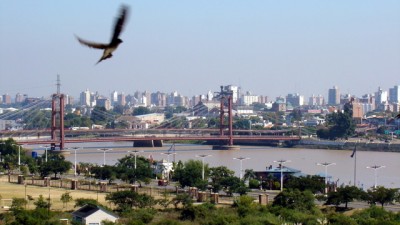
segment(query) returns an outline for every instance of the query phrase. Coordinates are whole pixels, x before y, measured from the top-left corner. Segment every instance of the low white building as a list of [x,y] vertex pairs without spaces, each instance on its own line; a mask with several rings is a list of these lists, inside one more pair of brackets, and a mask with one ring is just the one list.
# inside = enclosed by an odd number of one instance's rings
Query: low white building
[[89,225],[102,225],[104,220],[105,221],[110,221],[114,223],[118,220],[119,217],[113,213],[101,207],[96,205],[89,204],[80,208],[72,213],[73,219],[73,221],[75,221],[82,224]]

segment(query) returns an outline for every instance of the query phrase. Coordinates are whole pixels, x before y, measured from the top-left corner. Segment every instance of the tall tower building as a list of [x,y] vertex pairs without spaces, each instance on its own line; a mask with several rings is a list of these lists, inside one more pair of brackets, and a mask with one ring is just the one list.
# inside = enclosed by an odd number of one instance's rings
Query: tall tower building
[[91,104],[91,94],[89,90],[89,89],[84,90],[86,91],[81,92],[80,97],[80,105],[86,106],[90,106]]
[[389,102],[392,103],[400,103],[400,85],[398,85],[394,86],[395,87],[389,89]]
[[22,103],[25,99],[26,95],[20,94],[22,93],[17,93],[15,99],[15,103]]
[[325,103],[324,97],[321,95],[315,95],[313,94],[309,99],[308,105],[315,106],[315,105],[320,106],[324,105]]
[[208,101],[212,101],[214,97],[214,95],[211,91],[210,89],[207,94],[207,98],[206,96],[207,100]]
[[286,97],[286,103],[290,103],[293,107],[298,107],[303,105],[304,103],[304,96],[300,95],[297,93],[293,94],[288,94]]
[[5,104],[11,104],[11,96],[8,94],[4,94],[2,98],[2,103]]
[[387,103],[388,101],[388,95],[387,91],[383,91],[379,86],[378,88],[378,90],[375,94],[375,103],[378,105],[383,103]]
[[155,92],[157,93],[152,93],[151,96],[151,104],[152,104],[159,107],[165,107],[166,105],[166,95],[165,93],[161,93],[160,91]]
[[111,94],[110,99],[112,105],[116,105],[114,104],[118,102],[118,92],[117,91],[113,91]]
[[336,105],[340,104],[340,92],[338,87],[336,86],[332,87],[334,88],[329,89],[328,94],[328,105]]
[[125,95],[126,94],[122,93],[118,95],[118,104],[124,106],[126,105],[126,100]]

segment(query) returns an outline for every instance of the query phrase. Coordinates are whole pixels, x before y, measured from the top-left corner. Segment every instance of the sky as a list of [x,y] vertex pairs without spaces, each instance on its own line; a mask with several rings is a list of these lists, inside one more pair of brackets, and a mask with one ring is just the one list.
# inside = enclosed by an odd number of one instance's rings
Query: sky
[[[87,89],[108,96],[114,90],[130,95],[136,91],[164,92],[169,93],[175,91],[186,96],[205,94],[209,91],[219,91],[219,85],[235,85],[256,95],[264,95],[272,98],[293,93],[304,95],[306,99],[313,94],[327,96],[328,89],[337,85],[342,93],[349,93],[358,96],[375,92],[380,87],[385,90],[400,84],[400,0],[335,0],[289,0],[285,1],[267,0],[203,0],[199,1],[173,0],[110,1],[106,0],[67,1],[39,0],[1,0],[0,8],[0,94],[9,93],[13,98],[17,92],[33,97],[47,97],[56,92],[56,78],[60,75],[62,93],[78,97],[79,93]],[[74,35],[87,40],[106,43],[110,41],[115,19],[122,4],[130,6],[130,14],[124,30],[120,36],[123,41],[112,58],[95,65],[103,51],[88,48],[79,44]]]

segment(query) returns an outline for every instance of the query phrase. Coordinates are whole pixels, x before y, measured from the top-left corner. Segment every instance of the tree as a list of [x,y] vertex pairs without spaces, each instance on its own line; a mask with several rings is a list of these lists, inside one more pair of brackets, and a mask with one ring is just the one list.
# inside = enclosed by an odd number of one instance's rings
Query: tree
[[25,124],[24,129],[43,129],[50,128],[51,124],[51,111],[37,109],[35,110],[29,110],[29,113],[28,111],[24,114],[30,113],[29,114],[29,116],[21,116],[22,119],[23,117],[23,123]]
[[349,208],[348,207],[348,203],[353,201],[355,199],[359,199],[362,197],[363,193],[362,189],[360,189],[354,186],[346,186],[344,187],[338,187],[336,192],[330,192],[328,193],[328,197],[326,202],[325,205],[330,205],[332,204],[337,206],[343,203],[345,204],[345,209]]
[[120,104],[118,104],[113,107],[113,112],[121,115],[122,114],[124,113],[124,106]]
[[140,106],[136,108],[135,107],[132,114],[133,116],[142,115],[148,114],[150,113],[150,109],[146,107]]
[[176,196],[172,201],[173,204],[176,209],[177,209],[179,204],[182,204],[183,208],[185,208],[189,207],[193,205],[193,200],[191,196],[189,194],[185,193],[184,194],[180,194],[176,195]]
[[27,203],[27,200],[23,198],[14,198],[16,197],[12,198],[11,210],[14,211],[16,211],[23,210]]
[[69,203],[72,199],[72,197],[69,192],[65,192],[67,193],[62,194],[60,199],[63,203],[63,208],[67,207],[68,201]]
[[324,187],[325,187],[323,179],[319,176],[315,176],[295,177],[291,176],[290,179],[287,180],[286,185],[285,183],[286,188],[295,189],[302,191],[308,190],[315,194],[316,193],[321,193],[324,191]]
[[240,217],[244,217],[250,214],[251,212],[256,210],[257,204],[254,203],[254,199],[250,196],[240,196],[239,198],[234,200],[233,207],[237,208],[238,213]]
[[317,136],[318,134],[320,138],[324,138],[327,137],[330,139],[342,138],[346,138],[352,136],[355,132],[355,124],[350,113],[334,112],[334,113],[327,115],[327,126],[328,124],[327,130],[318,130],[317,132]]
[[105,180],[109,180],[109,183],[116,179],[116,174],[115,167],[107,165],[103,165],[105,166],[98,166],[91,168],[91,172],[97,180],[98,179]]
[[44,199],[43,195],[39,195],[39,196],[38,200],[34,202],[34,204],[36,207],[36,209],[50,209],[51,205],[51,203],[44,200]]
[[314,195],[309,191],[301,191],[297,189],[288,189],[279,193],[274,199],[273,206],[279,206],[285,208],[292,209],[304,212],[308,212],[312,210],[315,206],[314,200],[315,201]]
[[61,174],[65,173],[71,169],[72,165],[72,163],[68,161],[66,161],[64,156],[60,154],[54,153],[49,153],[48,156],[48,161],[46,162],[42,161],[39,165],[39,170],[42,177],[43,177],[49,176],[50,172],[54,173],[54,177],[57,178],[57,174],[63,175]]
[[293,110],[289,115],[291,116],[291,120],[292,120],[291,122],[297,121],[301,121],[302,117],[302,113],[300,109],[298,108],[294,109]]
[[257,179],[255,178],[257,178],[255,173],[253,169],[245,169],[245,174],[244,172],[243,180]]
[[[184,163],[184,165],[180,160],[178,163],[176,167],[173,175],[173,179],[179,182],[182,187],[197,187],[203,189],[204,189],[204,182],[202,179],[202,161],[198,160],[189,160]],[[207,180],[208,174],[208,166],[206,163],[204,166],[205,176],[205,180]]]
[[144,181],[149,178],[153,178],[153,171],[150,164],[149,160],[144,157],[140,156],[136,156],[136,170],[135,167],[135,156],[133,155],[128,155],[118,160],[116,167],[117,174],[117,178],[119,178],[125,181],[130,183],[134,183],[136,181]]
[[86,198],[77,198],[76,200],[75,198],[75,203],[74,207],[81,207],[88,204],[95,205],[101,205],[96,201],[98,200]]
[[95,106],[91,113],[90,117],[91,121],[96,124],[103,124],[107,123],[109,119],[108,117],[108,113],[105,107],[97,106]]
[[233,176],[227,176],[229,177],[224,177],[221,181],[221,185],[226,193],[230,195],[231,195],[234,193],[239,193],[240,195],[244,195],[246,194],[248,190],[244,183],[244,181],[240,180],[240,178]]
[[382,207],[386,204],[391,203],[394,201],[398,192],[398,189],[396,189],[386,188],[382,186],[378,186],[377,188],[369,189],[366,194],[366,201],[367,199],[369,203],[375,205],[376,203],[380,203]]
[[111,193],[106,195],[106,200],[109,201],[118,206],[118,209],[121,211],[129,210],[133,208],[133,207],[140,208],[144,208],[153,207],[156,203],[155,199],[153,197],[146,194],[139,194],[139,193],[128,190],[124,191],[120,191]]
[[266,106],[265,103],[261,103],[255,102],[251,104],[253,106],[253,110],[255,111],[259,111],[264,110]]
[[181,113],[187,111],[187,108],[183,106],[178,106],[174,109],[174,113]]
[[218,192],[224,188],[227,188],[227,183],[229,182],[225,180],[229,178],[234,176],[234,171],[230,170],[225,166],[220,166],[218,167],[214,167],[210,169],[210,173],[211,183],[214,192]]

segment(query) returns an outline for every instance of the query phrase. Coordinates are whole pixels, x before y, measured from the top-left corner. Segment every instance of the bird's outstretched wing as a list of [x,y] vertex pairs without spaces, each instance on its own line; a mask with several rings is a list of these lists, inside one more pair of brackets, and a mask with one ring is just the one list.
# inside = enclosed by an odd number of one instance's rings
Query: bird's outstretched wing
[[105,44],[92,42],[84,40],[75,35],[78,41],[83,45],[85,45],[91,48],[102,49],[108,48],[106,47],[109,45]]
[[115,42],[119,37],[119,36],[123,29],[124,23],[126,19],[129,9],[129,7],[125,5],[124,4],[121,8],[119,17],[117,18],[115,22],[113,35],[111,41],[111,43]]

